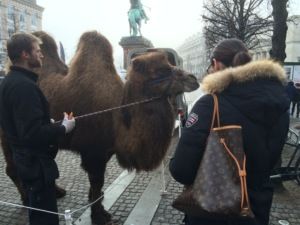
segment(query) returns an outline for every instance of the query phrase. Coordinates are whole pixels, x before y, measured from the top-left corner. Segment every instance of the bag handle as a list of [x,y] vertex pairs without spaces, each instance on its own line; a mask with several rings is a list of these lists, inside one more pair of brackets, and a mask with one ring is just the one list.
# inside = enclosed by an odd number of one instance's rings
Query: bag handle
[[229,155],[234,161],[236,165],[237,166],[241,184],[241,198],[242,196],[241,203],[241,215],[244,216],[248,216],[252,214],[252,212],[250,206],[249,198],[247,189],[246,174],[246,158],[245,153],[242,161],[242,165],[241,166],[238,160],[231,151],[226,144],[224,138],[222,138],[221,137],[220,142],[224,145],[225,149]]
[[215,126],[215,121],[217,121],[217,127],[220,127],[220,123],[219,108],[218,98],[215,94],[211,94],[213,98],[214,104],[213,114],[212,119],[211,126],[211,130],[215,127],[214,124]]
[[[241,187],[241,216],[248,216],[253,217],[253,214],[250,207],[249,197],[248,195],[246,179],[246,158],[245,153],[243,159],[240,166],[239,160],[234,156],[234,155],[228,147],[225,142],[225,138],[221,138],[220,141],[224,146],[225,149],[229,155],[234,161],[237,167],[240,179]],[[211,131],[214,127],[216,120],[217,124],[217,127],[220,127],[220,119],[219,108],[218,97],[214,94],[210,94],[213,96],[214,104],[213,114],[211,126]]]

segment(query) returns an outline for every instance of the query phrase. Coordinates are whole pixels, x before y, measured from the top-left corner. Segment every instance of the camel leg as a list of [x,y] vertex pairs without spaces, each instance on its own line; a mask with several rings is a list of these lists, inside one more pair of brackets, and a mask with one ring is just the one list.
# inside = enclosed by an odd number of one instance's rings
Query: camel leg
[[[93,224],[100,225],[104,225],[108,224],[111,220],[111,216],[104,208],[102,204],[103,194],[102,188],[104,184],[104,176],[107,159],[107,155],[97,155],[99,156],[92,154],[83,154],[81,155],[82,161],[82,167],[87,171],[89,179],[90,185],[89,196],[89,200],[90,202],[94,202],[96,200],[100,197],[102,197],[98,201],[91,206],[91,217]],[[96,154],[100,152],[98,150]]]

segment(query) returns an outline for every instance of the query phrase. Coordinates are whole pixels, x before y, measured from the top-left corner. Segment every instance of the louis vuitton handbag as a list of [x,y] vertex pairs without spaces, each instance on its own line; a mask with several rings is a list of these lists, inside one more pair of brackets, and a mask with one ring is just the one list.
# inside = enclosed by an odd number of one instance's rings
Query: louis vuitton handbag
[[246,179],[246,157],[244,153],[242,139],[241,126],[236,125],[222,126],[220,125],[218,97],[213,94],[214,102],[214,107],[210,133],[207,140],[207,144],[193,185],[186,187],[181,194],[177,197],[173,203],[173,207],[189,215],[199,217],[248,217],[253,218],[254,216],[250,207],[247,190]]

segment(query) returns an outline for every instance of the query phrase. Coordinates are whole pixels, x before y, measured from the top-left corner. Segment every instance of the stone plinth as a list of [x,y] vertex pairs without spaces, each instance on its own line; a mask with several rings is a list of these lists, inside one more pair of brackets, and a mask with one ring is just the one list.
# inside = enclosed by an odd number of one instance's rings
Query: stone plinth
[[121,41],[118,43],[122,46],[123,50],[123,68],[126,70],[129,64],[128,60],[128,55],[130,51],[130,50],[137,49],[153,48],[153,45],[150,40],[149,40],[144,37],[140,36],[130,36],[126,37],[122,37]]

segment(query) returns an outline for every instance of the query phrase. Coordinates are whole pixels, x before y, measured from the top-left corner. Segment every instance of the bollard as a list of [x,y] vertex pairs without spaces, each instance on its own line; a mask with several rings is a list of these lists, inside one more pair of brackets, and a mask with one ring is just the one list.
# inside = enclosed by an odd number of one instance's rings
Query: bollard
[[162,162],[161,167],[161,171],[162,185],[161,194],[162,196],[166,194],[167,194],[166,186],[165,175],[165,171],[164,162]]
[[181,116],[182,115],[178,114],[179,125],[178,129],[179,139],[181,136],[181,131],[182,125]]
[[277,222],[281,225],[289,225],[290,223],[286,220],[280,220]]
[[66,223],[66,225],[72,225],[73,223],[72,215],[70,210],[65,210],[65,215],[64,215]]

